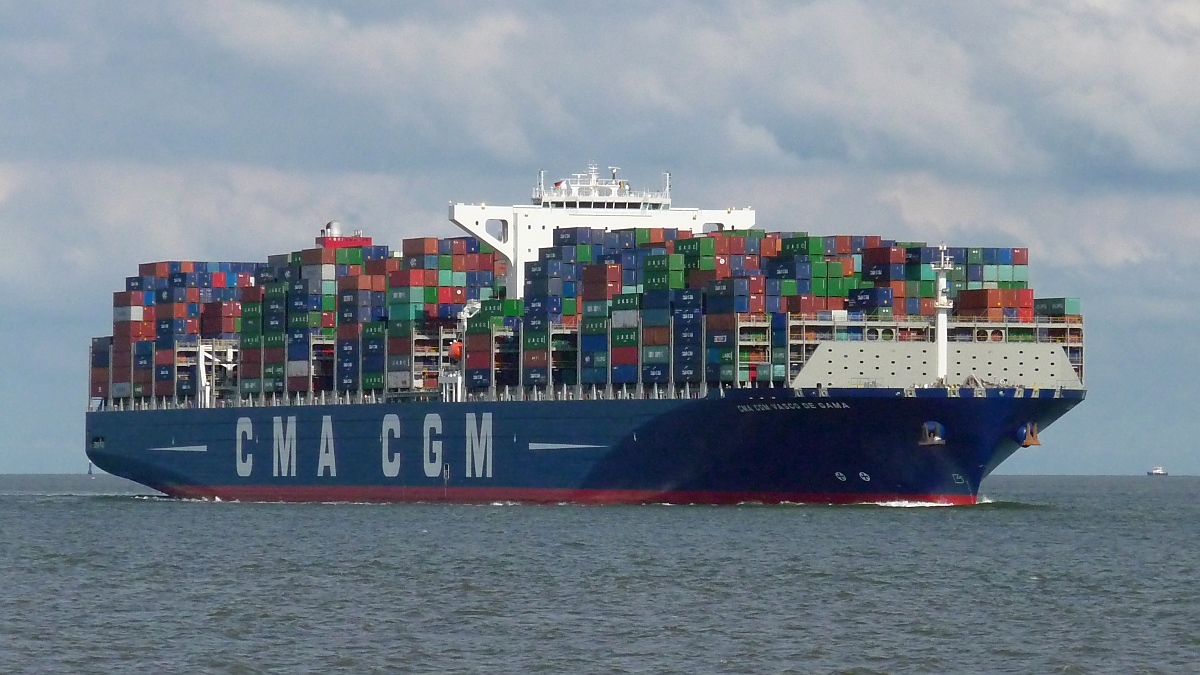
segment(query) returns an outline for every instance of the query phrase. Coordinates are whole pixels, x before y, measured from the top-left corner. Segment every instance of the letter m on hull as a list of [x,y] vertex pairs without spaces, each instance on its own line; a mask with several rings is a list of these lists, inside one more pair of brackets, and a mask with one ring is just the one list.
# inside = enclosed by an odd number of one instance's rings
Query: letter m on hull
[[493,474],[492,448],[493,444],[492,412],[481,413],[481,419],[477,425],[476,413],[466,413],[466,469],[465,473],[467,477],[482,477],[491,478]]
[[282,417],[273,417],[273,445],[274,449],[273,476],[284,476],[293,477],[297,476],[296,431],[296,416],[289,416],[286,421],[286,429]]

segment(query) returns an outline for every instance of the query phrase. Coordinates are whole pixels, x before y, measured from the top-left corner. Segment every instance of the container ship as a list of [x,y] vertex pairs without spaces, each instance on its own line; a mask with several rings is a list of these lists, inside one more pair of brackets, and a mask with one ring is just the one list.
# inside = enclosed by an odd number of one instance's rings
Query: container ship
[[175,497],[267,501],[408,501],[578,503],[892,502],[975,503],[981,481],[1017,449],[1039,445],[1038,433],[1084,399],[1083,318],[1076,298],[1036,298],[1029,284],[1028,249],[935,246],[865,235],[821,235],[758,228],[752,208],[698,209],[672,206],[668,173],[660,190],[634,190],[612,170],[611,177],[593,167],[550,185],[540,176],[528,205],[451,204],[448,217],[464,236],[402,239],[399,251],[329,222],[311,247],[255,262],[145,262],[114,296],[112,336],[92,339],[85,451],[97,467]]

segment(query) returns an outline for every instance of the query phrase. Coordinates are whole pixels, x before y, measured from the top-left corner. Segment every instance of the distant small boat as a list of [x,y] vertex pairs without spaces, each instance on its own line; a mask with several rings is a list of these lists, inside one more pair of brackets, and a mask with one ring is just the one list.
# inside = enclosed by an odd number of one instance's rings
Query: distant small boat
[[1168,472],[1167,472],[1160,466],[1156,466],[1151,470],[1147,472],[1147,476],[1168,476]]

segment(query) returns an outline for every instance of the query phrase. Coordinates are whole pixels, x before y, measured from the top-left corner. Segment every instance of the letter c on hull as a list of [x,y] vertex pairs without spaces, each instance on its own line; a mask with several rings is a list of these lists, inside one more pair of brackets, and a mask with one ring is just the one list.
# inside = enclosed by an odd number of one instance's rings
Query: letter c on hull
[[253,464],[253,454],[243,451],[243,440],[254,441],[252,421],[248,418],[242,417],[238,419],[236,430],[236,463],[237,475],[242,478],[251,476]]
[[385,477],[394,478],[399,475],[401,466],[400,454],[390,452],[389,445],[390,439],[399,437],[401,426],[398,416],[394,414],[388,414],[383,417],[381,434],[382,456],[382,470]]

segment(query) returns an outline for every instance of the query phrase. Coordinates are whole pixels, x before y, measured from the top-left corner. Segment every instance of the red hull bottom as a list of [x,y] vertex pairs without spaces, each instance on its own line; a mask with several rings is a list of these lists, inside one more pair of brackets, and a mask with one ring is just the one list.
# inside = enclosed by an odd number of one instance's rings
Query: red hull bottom
[[594,490],[536,488],[458,488],[379,486],[212,486],[173,485],[155,487],[171,497],[236,501],[284,502],[355,502],[394,503],[417,502],[482,503],[509,502],[537,504],[557,504],[564,503],[597,505],[620,504],[725,504],[756,503],[871,504],[901,502],[946,505],[974,505],[978,501],[975,495],[867,493],[784,493],[692,491]]

